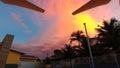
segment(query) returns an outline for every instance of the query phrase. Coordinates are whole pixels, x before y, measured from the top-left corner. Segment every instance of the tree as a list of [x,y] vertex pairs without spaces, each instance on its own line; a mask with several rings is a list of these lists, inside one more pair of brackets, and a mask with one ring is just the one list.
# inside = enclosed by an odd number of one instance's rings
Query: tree
[[78,30],[77,32],[73,32],[71,35],[70,41],[71,39],[70,44],[74,41],[78,41],[78,46],[80,46],[82,36],[83,38],[84,36],[83,32]]
[[104,55],[109,53],[109,50],[104,48],[104,47],[101,46],[101,44],[97,44],[99,43],[95,44],[95,45],[91,47],[93,56],[99,56]]
[[71,59],[75,57],[76,55],[74,48],[70,45],[69,44],[65,44],[65,47],[60,50],[58,49],[54,50],[54,55],[59,56],[61,56],[62,59]]
[[120,22],[119,22],[115,19],[111,19],[111,21],[109,22],[105,21],[103,22],[103,26],[98,26],[100,27],[96,29],[98,33],[98,38],[99,44],[103,45],[101,46],[108,50],[112,52],[114,53],[112,53],[116,62],[118,68],[119,68],[119,65],[117,60],[117,56],[116,55],[118,54],[115,54],[119,51],[120,47]]
[[79,44],[74,46],[74,47],[78,56],[89,56],[88,46],[87,39],[83,33],[83,32],[78,30],[78,31],[72,33],[71,36],[71,42],[70,43],[74,42],[72,41],[77,41],[78,43]]
[[44,60],[45,65],[46,64],[50,64],[51,62],[50,58],[48,57],[47,56]]
[[119,25],[120,21],[119,23],[116,19],[111,19],[111,21],[109,22],[105,21],[103,22],[103,26],[98,26],[100,27],[96,29],[98,33],[98,39],[99,43],[103,45],[103,47],[108,48],[108,49],[111,48],[115,51],[117,52],[119,50],[120,46],[120,23]]
[[65,44],[65,47],[60,50],[56,49],[55,51],[54,49],[54,54],[55,56],[59,56],[61,59],[65,59],[66,61],[66,59],[70,61],[70,65],[71,65],[70,67],[72,68],[72,58],[74,58],[76,55],[76,53],[74,49],[71,45],[67,44]]

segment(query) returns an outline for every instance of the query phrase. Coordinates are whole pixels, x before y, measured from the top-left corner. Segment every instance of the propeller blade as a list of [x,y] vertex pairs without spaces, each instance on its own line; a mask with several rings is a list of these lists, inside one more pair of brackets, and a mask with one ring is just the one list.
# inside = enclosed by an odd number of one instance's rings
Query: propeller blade
[[31,9],[36,11],[41,12],[43,13],[45,10],[37,6],[26,0],[1,0],[3,3],[8,4],[14,5],[26,8]]
[[84,5],[73,12],[72,15],[75,15],[86,10],[99,6],[109,3],[111,0],[92,0],[90,1]]

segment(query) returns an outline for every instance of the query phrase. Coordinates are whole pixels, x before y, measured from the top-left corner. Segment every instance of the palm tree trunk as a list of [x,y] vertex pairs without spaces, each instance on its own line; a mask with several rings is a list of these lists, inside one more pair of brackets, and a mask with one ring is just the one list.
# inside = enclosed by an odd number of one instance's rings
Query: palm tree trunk
[[73,44],[72,43],[72,40],[71,39],[69,45]]
[[80,46],[81,48],[80,44],[80,40],[78,43],[79,48]]

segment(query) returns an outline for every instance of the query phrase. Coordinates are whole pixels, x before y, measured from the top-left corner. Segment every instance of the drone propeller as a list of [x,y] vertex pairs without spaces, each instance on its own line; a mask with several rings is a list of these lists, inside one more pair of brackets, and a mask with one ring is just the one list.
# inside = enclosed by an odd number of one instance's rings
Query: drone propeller
[[1,0],[3,3],[8,4],[14,5],[26,8],[31,9],[36,11],[41,12],[43,13],[45,10],[37,6],[26,0]]
[[90,1],[84,5],[73,12],[72,15],[75,15],[86,10],[96,7],[102,5],[109,3],[111,0],[92,0]]

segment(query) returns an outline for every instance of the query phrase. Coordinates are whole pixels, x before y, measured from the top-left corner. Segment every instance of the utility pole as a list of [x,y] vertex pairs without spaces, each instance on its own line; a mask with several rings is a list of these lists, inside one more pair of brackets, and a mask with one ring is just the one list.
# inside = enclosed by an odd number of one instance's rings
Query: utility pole
[[84,26],[87,38],[88,46],[89,53],[90,55],[90,60],[92,67],[93,68],[94,68],[94,65],[92,53],[90,45],[90,42],[87,31],[86,23],[84,23]]

